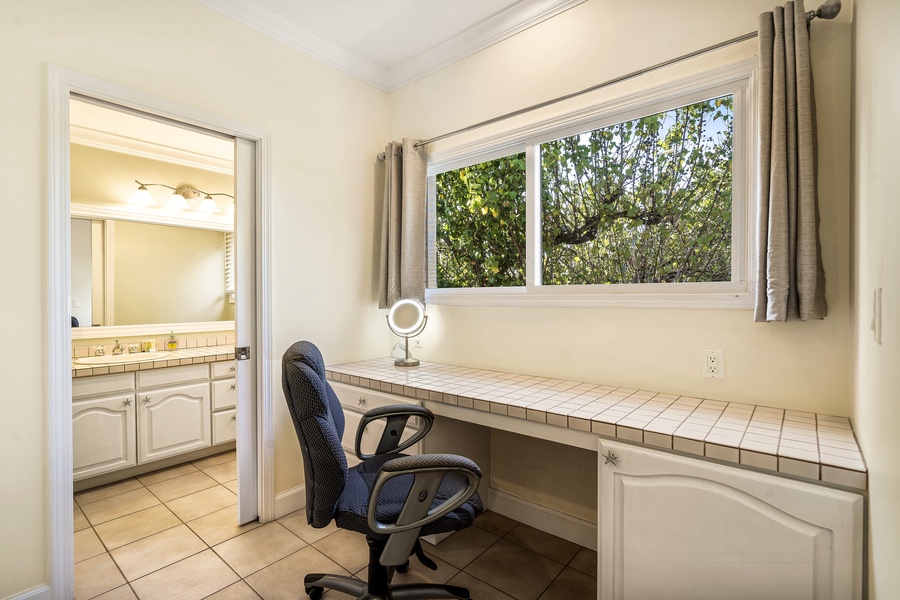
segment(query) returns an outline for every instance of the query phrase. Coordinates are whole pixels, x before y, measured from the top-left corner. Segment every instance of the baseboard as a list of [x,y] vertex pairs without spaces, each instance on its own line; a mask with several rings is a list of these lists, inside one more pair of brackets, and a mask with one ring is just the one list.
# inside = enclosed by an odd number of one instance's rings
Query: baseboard
[[42,585],[16,595],[7,597],[6,600],[51,600],[52,596],[52,591],[48,585]]
[[494,489],[489,489],[487,499],[487,508],[492,511],[593,550],[597,550],[597,525],[593,523]]
[[305,508],[306,502],[306,498],[305,485],[301,485],[280,493],[275,496],[275,519],[279,518],[296,511]]

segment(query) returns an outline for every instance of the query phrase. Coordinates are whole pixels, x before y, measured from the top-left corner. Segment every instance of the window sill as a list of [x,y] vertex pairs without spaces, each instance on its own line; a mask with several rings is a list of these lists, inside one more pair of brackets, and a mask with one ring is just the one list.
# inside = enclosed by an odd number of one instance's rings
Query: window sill
[[426,303],[436,305],[460,306],[523,307],[577,307],[706,309],[752,309],[755,303],[755,295],[749,290],[713,292],[640,293],[629,291],[609,291],[599,292],[591,290],[528,289],[524,287],[511,288],[457,289],[427,289],[425,295]]

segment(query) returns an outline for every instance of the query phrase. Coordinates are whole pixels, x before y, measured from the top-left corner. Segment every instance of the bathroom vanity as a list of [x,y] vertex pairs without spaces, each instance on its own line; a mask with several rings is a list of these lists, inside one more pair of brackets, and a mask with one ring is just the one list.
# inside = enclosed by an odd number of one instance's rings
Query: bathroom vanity
[[[390,358],[330,366],[327,374],[347,413],[375,403],[417,402],[438,415],[431,433],[419,443],[421,453],[459,452],[473,459],[484,471],[480,492],[490,509],[505,512],[491,486],[491,434],[501,430],[596,452],[598,481],[595,523],[585,522],[575,528],[552,507],[533,506],[510,516],[598,551],[598,599],[609,600],[668,598],[857,600],[863,597],[863,523],[866,470],[848,419],[757,406],[428,363],[415,368],[395,368]],[[558,465],[563,471],[576,465]]]
[[129,469],[149,465],[148,470],[165,466],[165,459],[182,456],[189,459],[204,449],[210,452],[225,450],[236,438],[236,385],[233,349],[213,347],[172,353],[157,361],[82,368],[75,364],[72,386],[73,479],[77,481],[119,471],[131,476]]

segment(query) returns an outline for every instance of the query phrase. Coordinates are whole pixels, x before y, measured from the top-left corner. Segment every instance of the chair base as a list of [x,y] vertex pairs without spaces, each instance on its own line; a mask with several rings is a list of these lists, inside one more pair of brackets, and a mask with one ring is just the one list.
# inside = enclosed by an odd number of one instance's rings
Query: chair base
[[[424,600],[428,599],[467,600],[471,598],[467,589],[458,586],[435,584],[410,584],[390,585],[395,568],[381,565],[379,561],[386,541],[366,536],[369,549],[368,582],[353,577],[329,574],[311,573],[304,577],[305,591],[311,600],[319,600],[326,589],[336,590],[353,596],[360,600]],[[409,562],[395,569],[404,573]]]

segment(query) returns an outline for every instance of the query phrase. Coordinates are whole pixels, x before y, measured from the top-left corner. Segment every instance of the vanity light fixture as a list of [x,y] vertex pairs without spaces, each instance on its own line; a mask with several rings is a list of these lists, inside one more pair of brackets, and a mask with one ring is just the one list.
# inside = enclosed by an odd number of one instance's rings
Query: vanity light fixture
[[392,332],[399,336],[404,338],[405,358],[395,359],[395,366],[408,367],[419,365],[419,360],[410,357],[409,350],[409,338],[419,335],[423,330],[427,322],[424,305],[415,299],[402,299],[394,303],[386,317],[388,325]]
[[226,196],[234,200],[234,195],[223,193],[213,193],[205,192],[189,185],[184,185],[177,188],[165,184],[153,183],[145,183],[135,180],[139,187],[129,200],[129,204],[146,207],[151,206],[159,206],[147,189],[147,186],[156,186],[163,187],[174,191],[165,205],[166,208],[177,210],[192,210],[191,206],[186,200],[203,197],[197,208],[197,212],[209,214],[222,212],[212,196]]

